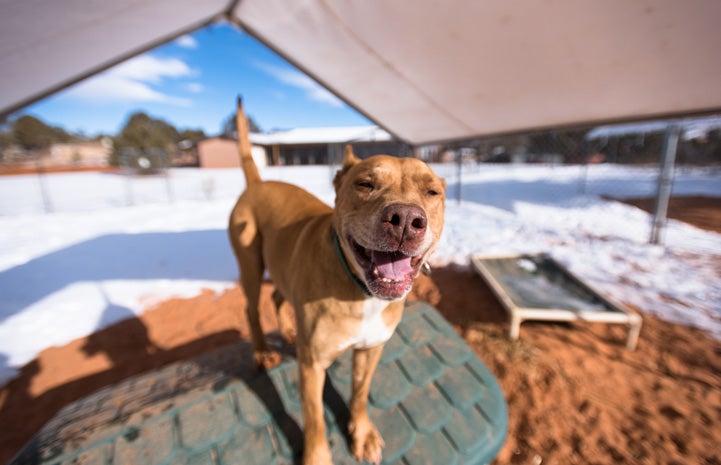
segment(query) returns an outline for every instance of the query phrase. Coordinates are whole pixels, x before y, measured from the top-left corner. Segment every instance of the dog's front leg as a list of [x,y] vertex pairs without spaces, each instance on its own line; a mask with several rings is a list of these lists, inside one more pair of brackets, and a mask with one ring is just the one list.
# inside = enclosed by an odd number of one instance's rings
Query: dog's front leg
[[303,465],[332,465],[332,459],[328,443],[325,434],[325,425],[322,394],[325,380],[325,367],[308,357],[299,346],[300,387],[304,426],[304,442]]
[[353,387],[350,405],[350,414],[349,431],[352,437],[351,451],[359,461],[365,460],[376,464],[380,463],[382,456],[382,448],[384,444],[382,438],[368,417],[367,408],[367,402],[373,374],[376,369],[382,353],[383,344],[369,349],[356,349],[353,353]]

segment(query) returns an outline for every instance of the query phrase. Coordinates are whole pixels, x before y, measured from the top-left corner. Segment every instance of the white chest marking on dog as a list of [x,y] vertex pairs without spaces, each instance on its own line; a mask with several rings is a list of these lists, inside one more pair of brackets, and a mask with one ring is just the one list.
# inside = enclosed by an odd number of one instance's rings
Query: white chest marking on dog
[[363,318],[355,335],[343,344],[339,349],[344,350],[350,347],[360,349],[371,348],[387,341],[393,335],[393,328],[389,328],[384,322],[382,314],[384,310],[390,302],[372,297],[365,300],[363,306]]

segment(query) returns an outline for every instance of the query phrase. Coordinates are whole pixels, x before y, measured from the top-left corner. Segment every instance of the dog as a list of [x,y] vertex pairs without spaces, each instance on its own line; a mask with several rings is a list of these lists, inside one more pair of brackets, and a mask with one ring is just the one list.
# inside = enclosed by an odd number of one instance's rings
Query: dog
[[[352,454],[358,459],[378,464],[382,459],[383,439],[367,415],[367,400],[373,374],[379,361],[384,343],[390,338],[401,319],[405,300],[419,271],[436,249],[443,226],[446,184],[421,160],[378,155],[362,160],[355,156],[351,146],[345,147],[345,159],[333,182],[336,193],[335,208],[330,207],[303,189],[290,184],[262,180],[251,155],[246,120],[239,100],[237,118],[241,162],[247,185],[232,211],[229,221],[229,236],[239,267],[241,284],[247,298],[247,309],[255,361],[266,368],[277,360],[267,344],[261,327],[258,308],[261,283],[266,269],[284,301],[275,304],[292,306],[295,313],[295,338],[304,429],[303,465],[333,464],[326,436],[322,400],[326,369],[343,351],[352,350],[352,391],[349,408],[350,416],[348,427]],[[280,315],[279,320],[282,334],[293,334]]]

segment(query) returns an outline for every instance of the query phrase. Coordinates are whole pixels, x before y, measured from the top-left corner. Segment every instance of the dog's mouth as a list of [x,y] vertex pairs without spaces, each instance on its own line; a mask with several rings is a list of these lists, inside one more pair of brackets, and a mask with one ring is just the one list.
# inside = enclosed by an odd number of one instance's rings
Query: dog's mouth
[[351,237],[348,237],[348,241],[352,248],[356,263],[363,269],[365,281],[369,291],[376,297],[387,300],[396,300],[404,297],[410,290],[414,280],[423,262],[423,254],[415,255],[409,255],[400,250],[392,251],[373,250],[362,246]]

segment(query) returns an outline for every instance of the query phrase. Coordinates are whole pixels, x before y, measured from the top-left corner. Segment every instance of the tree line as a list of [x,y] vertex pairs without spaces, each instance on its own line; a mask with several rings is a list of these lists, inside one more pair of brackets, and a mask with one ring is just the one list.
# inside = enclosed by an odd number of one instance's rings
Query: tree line
[[0,149],[4,150],[12,145],[16,145],[27,151],[43,149],[47,148],[54,143],[60,143],[69,142],[80,139],[79,136],[71,134],[59,127],[50,126],[41,120],[31,115],[23,115],[7,124],[0,129]]
[[[0,126],[0,154],[10,147],[15,146],[30,154],[47,149],[53,144],[95,140],[109,136],[113,142],[113,152],[111,162],[116,161],[119,154],[126,151],[144,152],[160,150],[169,154],[177,153],[181,148],[192,146],[207,137],[203,129],[178,129],[166,121],[150,116],[141,110],[130,115],[117,135],[102,135],[90,138],[80,134],[71,133],[60,127],[53,126],[32,115],[22,115]],[[221,124],[221,134],[232,137],[235,131],[234,114],[230,114]],[[260,131],[256,123],[250,119],[251,130]]]

